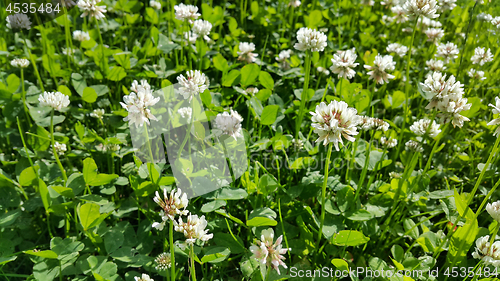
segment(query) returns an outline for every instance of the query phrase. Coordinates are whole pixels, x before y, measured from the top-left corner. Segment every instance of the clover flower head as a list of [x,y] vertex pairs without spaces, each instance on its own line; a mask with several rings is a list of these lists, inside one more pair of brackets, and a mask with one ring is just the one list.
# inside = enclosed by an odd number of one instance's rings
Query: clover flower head
[[199,70],[191,70],[186,72],[186,78],[182,74],[176,78],[181,87],[179,89],[181,94],[183,95],[184,99],[188,99],[191,100],[193,96],[202,93],[207,90],[210,84],[208,77]]
[[162,218],[162,223],[154,222],[152,227],[156,228],[161,231],[164,228],[166,220],[175,221],[175,215],[183,216],[188,214],[188,211],[184,209],[188,206],[187,194],[183,193],[181,189],[177,188],[171,190],[170,194],[168,194],[166,189],[163,190],[163,200],[157,190],[154,199],[152,200],[156,203],[162,208],[160,214]]
[[186,19],[191,23],[198,18],[198,17],[202,15],[198,13],[198,7],[191,5],[186,5],[182,3],[174,6],[175,14],[175,18],[179,20],[186,20]]
[[20,13],[18,14],[8,15],[6,19],[7,23],[7,27],[13,30],[18,29],[23,29],[30,30],[31,26],[31,22],[29,18],[26,14]]
[[360,64],[355,62],[357,57],[355,48],[354,48],[343,51],[338,51],[337,54],[334,54],[331,60],[333,65],[329,68],[333,73],[338,74],[338,78],[352,79],[356,73],[353,69]]
[[197,240],[200,241],[205,242],[213,238],[213,234],[209,234],[206,228],[208,224],[204,216],[199,217],[196,215],[189,214],[186,219],[186,222],[184,222],[181,216],[178,221],[174,221],[175,231],[183,233],[186,239],[186,245],[193,245]]
[[41,106],[43,106],[51,107],[55,110],[61,111],[63,109],[69,106],[70,102],[69,97],[65,95],[60,92],[44,92],[44,93],[40,95],[38,99],[40,103]]
[[298,30],[297,35],[297,41],[299,42],[294,45],[294,48],[301,51],[306,51],[310,50],[313,52],[322,52],[327,45],[327,36],[323,33],[314,29],[313,29],[303,27]]
[[496,241],[491,245],[489,241],[490,235],[485,236],[481,237],[476,240],[476,246],[475,250],[472,255],[474,258],[479,259],[483,261],[486,266],[491,265],[497,268],[500,267],[500,241]]
[[392,148],[396,146],[398,142],[397,139],[390,138],[386,139],[388,138],[384,137],[385,136],[381,137],[380,142],[382,145],[383,146],[387,148]]
[[[500,136],[500,126],[497,125],[500,125],[500,118],[495,118],[497,119],[494,119],[487,124],[489,126],[498,126],[494,133],[494,136]],[[499,97],[495,97],[495,105],[491,104],[488,105],[491,107],[492,107],[492,113],[495,114],[500,114],[500,99]]]
[[440,132],[441,132],[440,127],[440,125],[435,122],[425,118],[419,120],[415,122],[410,126],[410,130],[415,134],[418,136],[422,136],[426,134],[427,130],[429,132],[427,133],[429,137],[433,138],[437,137]]
[[101,5],[97,5],[102,1],[100,0],[79,0],[78,4],[77,4],[79,8],[83,11],[81,17],[84,17],[88,15],[91,18],[95,18],[98,20],[105,18],[104,12],[105,13],[107,12],[106,7],[107,6]]
[[256,57],[259,55],[252,52],[255,51],[255,47],[254,43],[242,42],[240,42],[239,47],[239,51],[236,53],[239,55],[238,60],[248,62],[246,63],[251,63],[256,61]]
[[386,72],[389,71],[393,71],[395,68],[396,62],[393,61],[393,57],[389,55],[381,56],[379,53],[375,58],[373,66],[365,65],[365,69],[372,70],[367,73],[370,77],[368,78],[375,80],[377,84],[381,84],[388,83],[389,79],[393,79],[396,77]]
[[263,265],[267,267],[270,266],[274,269],[280,274],[279,266],[287,268],[286,264],[284,263],[285,257],[286,252],[292,250],[289,248],[282,248],[282,242],[283,236],[278,237],[274,242],[274,232],[271,228],[261,231],[261,240],[256,240],[255,244],[251,244],[250,250],[253,254],[252,258],[256,260]]
[[30,64],[29,60],[25,59],[14,59],[11,61],[11,65],[14,67],[21,68],[27,68]]
[[474,49],[474,54],[471,59],[473,65],[474,64],[478,64],[482,66],[486,63],[490,62],[493,60],[493,56],[490,49],[485,50],[485,48],[478,47]]
[[214,127],[219,130],[224,134],[228,135],[236,139],[242,137],[242,129],[241,123],[243,119],[240,114],[235,111],[231,109],[230,113],[227,112],[219,113],[216,117],[214,121]]
[[403,8],[408,15],[413,18],[421,16],[429,18],[436,18],[440,16],[437,13],[438,6],[436,0],[407,0],[405,4],[404,3]]
[[90,40],[90,37],[88,32],[86,32],[79,30],[75,30],[73,33],[73,39],[77,41],[81,42],[85,41]]
[[154,97],[150,86],[146,80],[141,80],[141,84],[134,80],[131,87],[131,93],[123,98],[124,102],[120,102],[121,106],[128,111],[129,115],[123,121],[130,121],[131,124],[135,124],[136,128],[140,126],[142,127],[145,121],[149,125],[151,120],[157,120],[155,116],[151,112],[150,107],[155,105],[160,99],[160,97]]

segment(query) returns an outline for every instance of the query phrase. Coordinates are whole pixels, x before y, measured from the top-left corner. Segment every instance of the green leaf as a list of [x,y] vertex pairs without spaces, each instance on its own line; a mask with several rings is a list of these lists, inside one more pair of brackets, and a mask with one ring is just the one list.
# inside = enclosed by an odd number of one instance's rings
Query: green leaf
[[271,194],[275,192],[278,189],[279,185],[277,181],[273,176],[266,174],[260,178],[258,187],[260,192],[264,194],[265,195]]
[[395,91],[392,96],[392,108],[394,109],[399,107],[404,103],[406,98],[405,97],[405,93],[404,93],[400,91]]
[[264,217],[256,217],[247,221],[246,225],[250,227],[267,226],[275,226],[277,225],[277,221],[276,220]]
[[331,262],[337,269],[342,271],[344,270],[348,270],[348,264],[345,260],[341,259],[332,259]]
[[201,262],[204,263],[208,262],[214,264],[214,263],[218,263],[223,261],[229,256],[231,252],[230,252],[229,248],[223,247],[208,247],[204,250],[206,251],[204,256],[202,257]]
[[217,69],[220,71],[224,72],[229,68],[227,60],[220,54],[220,53],[216,55],[218,56],[213,57],[213,63],[216,69]]
[[97,166],[95,162],[92,158],[86,158],[83,162],[83,174],[85,182],[88,184],[97,177]]
[[255,82],[255,81],[259,75],[260,69],[259,71],[259,66],[255,64],[246,64],[241,70],[241,84],[246,86],[250,85]]
[[9,226],[15,223],[16,219],[20,216],[22,215],[22,211],[19,209],[14,209],[16,210],[9,211],[0,215],[0,228],[8,227]]
[[[33,168],[34,167],[28,167],[22,171],[19,177],[19,184],[23,186],[30,186],[34,184],[34,182],[37,178],[35,171]],[[38,168],[38,166],[34,166],[37,168]]]
[[273,89],[274,87],[274,81],[272,77],[268,72],[262,71],[261,71],[259,75],[259,80],[260,84],[264,86],[267,89]]
[[74,198],[75,196],[73,190],[73,189],[67,187],[59,186],[51,186],[51,188],[61,195],[68,198]]
[[86,87],[83,92],[82,98],[85,102],[90,103],[94,103],[98,97],[96,91],[92,88],[90,87]]
[[279,105],[267,105],[263,110],[261,116],[261,124],[264,125],[272,125],[276,120],[277,114],[280,107]]
[[40,179],[39,180],[38,185],[43,204],[46,211],[48,211],[51,205],[51,198],[47,187],[45,183]]
[[311,165],[314,161],[315,160],[311,157],[299,157],[301,158],[297,158],[291,165],[290,168],[293,169],[302,169]]
[[145,20],[152,23],[153,24],[158,24],[159,22],[158,14],[157,13],[153,8],[149,7],[146,8]]
[[455,187],[454,190],[454,194],[455,204],[460,215],[460,216],[464,217],[468,220],[472,221],[474,219],[475,215],[473,211],[469,208],[467,206],[467,200],[463,198],[464,197],[460,195],[456,189]]
[[80,96],[83,96],[83,92],[84,90],[87,86],[86,82],[82,75],[81,75],[77,73],[73,73],[71,76],[73,86],[77,92]]
[[226,87],[230,87],[238,84],[239,83],[240,83],[241,76],[240,75],[240,71],[233,69],[227,74],[222,77],[222,85]]
[[112,68],[111,68],[107,76],[108,79],[112,81],[119,81],[126,77],[127,74],[124,68],[116,66]]
[[110,254],[112,253],[123,245],[124,241],[124,233],[114,228],[113,228],[105,234],[103,238],[105,247],[107,253]]
[[71,96],[72,95],[71,90],[67,87],[63,85],[59,85],[58,87],[58,91],[67,96]]
[[86,203],[79,208],[78,211],[79,218],[84,230],[87,231],[93,224],[97,222],[100,216],[100,206],[94,203]]
[[274,220],[277,217],[275,212],[269,208],[259,208],[261,209],[256,209],[251,212],[249,216],[249,220],[247,220],[247,226],[253,227],[254,226],[276,226],[278,221]]
[[342,230],[332,238],[332,243],[338,246],[358,246],[366,243],[371,239],[368,237],[364,236],[362,232],[351,230]]

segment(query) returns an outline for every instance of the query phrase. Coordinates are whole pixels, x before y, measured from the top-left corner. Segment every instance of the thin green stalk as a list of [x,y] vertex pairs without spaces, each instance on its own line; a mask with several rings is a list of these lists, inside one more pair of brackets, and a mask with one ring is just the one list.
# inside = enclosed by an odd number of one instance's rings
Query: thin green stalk
[[194,251],[194,247],[195,246],[191,245],[190,256],[190,260],[191,266],[190,264],[192,280],[195,281],[196,281],[196,274],[195,270],[194,255],[195,255]]
[[68,19],[67,18],[68,13],[67,12],[65,2],[64,4],[64,0],[62,4],[63,9],[63,13],[65,29],[65,36],[66,46],[68,50],[67,53],[67,57],[68,67],[70,67],[71,60],[70,55],[71,57],[71,51],[73,51],[73,48],[71,40],[71,36]]
[[310,75],[311,55],[310,51],[306,51],[305,66],[305,73],[303,90],[301,94],[301,102],[300,104],[299,115],[296,122],[296,131],[295,138],[298,138],[298,134],[300,130],[300,127],[302,122],[307,95],[309,84]]
[[322,236],[322,231],[324,224],[325,214],[325,210],[326,188],[328,179],[329,169],[330,160],[333,147],[333,143],[329,143],[327,155],[327,159],[325,165],[324,175],[324,179],[322,187],[321,208],[321,212],[320,227],[318,232],[318,236],[315,249],[318,249]]
[[53,122],[54,112],[54,108],[51,112],[50,132],[51,136],[52,149],[54,157],[61,172],[63,177],[64,182],[64,186],[66,186],[67,180],[67,176],[63,166],[62,165],[59,159],[57,151],[55,146],[54,129]]
[[469,21],[466,33],[464,44],[460,53],[461,59],[460,57],[460,62],[457,74],[457,79],[459,79],[462,67],[463,57],[464,57],[464,53],[467,43],[472,21],[473,21],[474,11],[479,1],[480,0],[476,0],[476,1],[472,9],[469,19]]
[[25,89],[24,72],[22,67],[20,70],[21,79],[22,97],[23,106],[25,113],[27,122],[28,122],[29,127],[31,127],[31,124],[30,117],[26,102],[26,93]]
[[29,58],[34,69],[35,73],[36,76],[39,83],[40,88],[42,92],[45,92],[42,80],[38,71],[37,65],[29,48],[27,45],[26,38],[25,38],[23,33],[21,31],[21,34],[23,38],[27,52],[28,52]]
[[102,53],[100,66],[102,69],[105,77],[106,76],[107,76],[108,71],[107,66],[105,59],[105,53],[104,55],[105,49],[103,42],[102,37],[100,30],[99,25],[97,18],[94,18],[97,31],[98,31],[99,40],[101,47],[101,51]]
[[[37,170],[35,168],[30,156],[23,136],[23,132],[21,128],[21,127],[18,116],[17,119],[18,128],[23,145],[23,146],[28,157],[28,159],[32,168],[35,173],[36,177],[39,178]],[[28,197],[21,184],[19,186],[26,200],[28,200]]]
[[174,223],[171,219],[170,223],[169,234],[169,241],[171,257],[171,281],[175,281],[176,276],[175,265],[175,256],[174,241],[173,237],[174,229]]

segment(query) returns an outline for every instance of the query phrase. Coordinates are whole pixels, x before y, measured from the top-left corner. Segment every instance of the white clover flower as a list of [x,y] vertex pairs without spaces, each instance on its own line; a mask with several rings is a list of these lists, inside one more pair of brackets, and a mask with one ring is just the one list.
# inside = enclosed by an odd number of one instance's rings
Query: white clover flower
[[150,276],[146,274],[142,274],[142,276],[140,277],[134,277],[134,281],[155,281],[151,278],[150,277]]
[[186,119],[190,120],[192,115],[192,108],[188,107],[183,107],[178,109],[177,113],[181,115],[181,117]]
[[255,87],[250,87],[246,89],[245,88],[245,93],[251,95],[256,95],[259,91],[259,89]]
[[391,178],[400,178],[401,176],[401,174],[396,172],[390,172],[389,175]]
[[382,0],[380,3],[381,5],[386,6],[394,6],[398,5],[403,1],[401,0]]
[[65,155],[63,154],[67,151],[67,147],[66,144],[62,143],[60,143],[56,141],[54,144],[54,148],[55,148],[57,154],[60,155]]
[[159,271],[164,271],[171,267],[172,264],[171,255],[170,253],[164,253],[166,252],[162,253],[155,259],[156,266],[155,269]]
[[367,116],[360,116],[360,121],[358,125],[358,127],[364,130],[378,130],[387,131],[389,128],[390,124],[384,121],[384,120]]
[[435,28],[441,28],[442,26],[441,22],[427,18],[428,17],[420,17],[418,21],[418,26],[422,28],[423,29],[430,27]]
[[487,78],[485,77],[484,76],[484,71],[479,71],[474,69],[470,69],[467,73],[469,77],[470,77],[477,80],[484,80]]
[[491,23],[498,28],[500,28],[500,17],[496,17],[492,19],[491,18]]
[[439,11],[443,12],[447,10],[452,10],[457,6],[456,3],[457,0],[440,0],[439,3]]
[[95,109],[91,114],[90,112],[90,116],[94,118],[101,119],[103,119],[105,112],[105,110],[103,109]]
[[186,238],[186,245],[193,245],[197,240],[205,242],[213,238],[213,234],[209,234],[206,228],[208,224],[204,216],[199,217],[196,215],[189,214],[187,217],[186,222],[183,221],[181,216],[178,222],[174,220],[175,231],[183,233]]
[[211,42],[211,38],[207,36],[211,33],[210,32],[212,27],[212,25],[210,22],[203,20],[197,20],[193,22],[192,32],[193,32],[199,36],[201,36],[205,39],[204,40]]
[[231,109],[230,113],[227,112],[219,113],[216,117],[214,121],[214,127],[219,130],[224,134],[228,135],[236,139],[242,137],[242,129],[241,123],[244,119],[236,112]]
[[476,247],[474,252],[472,255],[474,258],[482,260],[486,266],[491,265],[497,268],[500,267],[500,241],[496,241],[491,246],[489,240],[491,236],[487,235],[482,237],[481,237],[476,240]]
[[369,79],[375,80],[377,84],[381,84],[388,83],[388,79],[393,79],[396,77],[386,72],[387,71],[393,71],[395,68],[396,62],[393,61],[393,57],[389,55],[383,56],[382,57],[379,53],[375,58],[373,66],[368,65],[364,65],[365,69],[372,70],[366,74],[370,75]]
[[21,68],[27,68],[30,64],[29,60],[25,59],[14,59],[11,61],[11,65],[14,67]]
[[188,43],[195,44],[197,39],[198,39],[198,35],[195,33],[191,31],[187,32],[184,32],[184,38],[190,42]]
[[420,143],[412,140],[410,140],[405,143],[405,149],[409,151],[418,152],[423,152],[424,150]]
[[426,109],[435,109],[441,112],[437,115],[441,118],[441,122],[446,123],[451,120],[454,127],[462,127],[464,121],[470,121],[467,117],[460,115],[461,110],[462,111],[470,110],[471,104],[467,104],[467,98],[463,98],[464,91],[463,86],[458,80],[457,82],[452,74],[446,81],[446,76],[439,72],[435,72],[428,75],[424,83],[421,83],[422,89],[425,93],[433,95],[430,102],[426,107]]
[[159,2],[152,0],[149,3],[150,6],[157,10],[161,10],[162,7],[160,2]]
[[490,204],[490,203],[487,204],[486,209],[492,218],[498,222],[500,222],[500,201],[496,201],[496,202]]
[[357,110],[353,108],[348,107],[348,104],[342,101],[337,101],[333,100],[330,104],[327,105],[323,102],[316,106],[315,112],[309,112],[312,116],[312,126],[319,137],[315,142],[320,142],[322,141],[325,146],[329,143],[333,143],[337,151],[339,151],[338,143],[344,144],[343,143],[342,137],[349,141],[354,142],[355,140],[354,136],[358,134],[357,130],[357,126],[360,122],[360,118],[357,114]]
[[86,32],[79,30],[75,30],[73,33],[73,39],[77,41],[81,42],[85,41],[90,40],[90,37],[88,32]]
[[105,13],[107,12],[106,7],[105,5],[99,5],[97,4],[101,2],[101,0],[79,0],[78,4],[77,4],[79,8],[83,11],[81,17],[84,17],[88,15],[91,18],[95,18],[98,20],[105,18],[104,12]]
[[391,7],[391,10],[395,15],[393,19],[398,23],[403,23],[408,21],[408,17],[403,7],[399,5],[395,5],[397,6]]
[[288,69],[290,66],[287,61],[290,57],[292,50],[284,50],[282,51],[281,51],[276,59],[280,64],[280,67],[284,69]]
[[361,3],[360,4],[367,6],[374,6],[375,3],[374,0],[361,0]]
[[152,226],[153,227],[161,231],[164,228],[166,221],[170,220],[175,222],[175,216],[177,215],[181,216],[189,214],[185,209],[188,205],[187,194],[182,192],[179,188],[171,190],[170,195],[168,195],[167,191],[164,187],[163,192],[163,200],[159,194],[157,190],[153,201],[157,203],[162,209],[160,213],[162,219],[162,223],[154,222]]
[[295,138],[292,141],[292,143],[295,149],[301,150],[304,146],[304,142],[301,139]]
[[438,6],[436,0],[407,0],[403,7],[405,11],[409,16],[414,18],[420,16],[426,17],[429,18],[436,18],[440,16],[437,13]]
[[210,83],[208,78],[201,71],[197,70],[191,70],[186,72],[186,78],[182,74],[176,78],[181,87],[179,89],[181,94],[183,95],[184,99],[189,99],[191,102],[192,97],[201,93],[208,89]]
[[352,69],[358,66],[360,64],[355,62],[357,57],[357,55],[354,48],[343,51],[338,51],[337,54],[334,54],[331,60],[333,64],[330,69],[333,73],[338,74],[339,78],[351,79],[355,76],[356,72]]
[[397,144],[398,143],[397,139],[389,138],[388,140],[385,136],[381,137],[380,142],[382,145],[383,146],[387,148],[394,148]]
[[[495,114],[500,114],[500,99],[499,97],[495,97],[495,105],[491,104],[489,104],[493,109],[492,108],[492,113]],[[496,118],[498,119],[494,119],[487,124],[489,126],[496,126],[500,125],[500,118]],[[495,130],[494,135],[495,136],[500,136],[500,126]]]
[[477,19],[480,21],[484,21],[491,22],[493,18],[490,14],[483,13],[479,13],[477,16]]
[[[395,17],[391,17],[386,15],[382,15],[382,18],[381,19],[383,24],[386,25],[393,23],[396,20]],[[387,35],[385,34],[380,34],[379,36],[382,38],[387,38]]]
[[478,64],[482,66],[486,63],[489,62],[491,62],[493,60],[493,56],[490,49],[489,49],[485,51],[485,48],[478,47],[476,48],[475,49],[474,54],[471,59],[473,65],[474,64]]
[[70,103],[69,98],[69,97],[65,95],[60,92],[45,92],[42,94],[40,94],[38,99],[39,101],[41,106],[44,106],[51,107],[55,110],[61,111],[64,108],[68,107]]
[[409,27],[402,28],[402,31],[408,33],[412,33],[413,31],[414,30],[410,27]]
[[300,6],[301,5],[301,1],[297,0],[290,0],[289,4],[287,5],[290,6],[294,8],[296,8]]
[[440,28],[430,28],[424,31],[424,32],[428,38],[428,40],[426,41],[437,42],[444,36],[444,30]]
[[316,70],[320,73],[325,75],[329,75],[330,73],[327,69],[321,66],[318,66]]
[[457,45],[453,44],[455,43],[448,42],[445,44],[439,44],[437,48],[437,51],[436,56],[444,58],[446,63],[447,63],[452,59],[458,58],[459,51]]
[[255,47],[254,43],[243,42],[239,42],[239,51],[236,53],[239,55],[238,60],[248,62],[246,63],[251,63],[256,61],[256,57],[259,55],[251,52],[255,51]]
[[438,71],[439,72],[445,70],[446,68],[443,61],[434,59],[432,59],[427,61],[426,60],[427,69],[434,72],[434,71]]
[[404,57],[406,54],[408,50],[408,47],[405,46],[398,43],[392,43],[388,45],[386,49],[388,53],[395,53],[400,57]]
[[[76,5],[78,5],[72,0],[56,0],[55,2],[60,3],[62,3],[65,7],[69,9],[70,8],[71,8]],[[52,2],[54,3],[54,1]]]
[[186,5],[182,3],[174,6],[175,14],[175,18],[179,20],[184,20],[186,19],[191,23],[198,18],[198,17],[202,15],[198,13],[198,7],[191,5]]
[[77,49],[67,48],[62,48],[62,53],[65,55],[69,55],[67,54],[71,55],[75,54],[76,50]]
[[274,242],[274,231],[270,228],[262,231],[261,234],[261,240],[256,240],[256,244],[251,244],[250,250],[253,254],[252,258],[256,260],[261,264],[267,267],[271,266],[280,274],[279,266],[283,266],[286,270],[287,266],[284,262],[285,258],[283,255],[287,253],[286,252],[291,250],[291,248],[283,248],[281,244],[282,242],[283,236],[278,237],[278,239]]
[[419,120],[415,122],[410,126],[410,130],[415,134],[419,136],[422,136],[426,134],[426,133],[428,129],[428,133],[429,137],[434,138],[438,136],[441,131],[440,129],[440,125],[435,122],[430,120],[426,118]]
[[31,26],[31,22],[29,18],[26,14],[20,13],[22,14],[18,14],[8,15],[6,19],[7,23],[7,27],[13,30],[18,29],[23,29],[30,30]]
[[160,97],[154,97],[152,93],[150,85],[148,84],[146,80],[141,80],[141,84],[140,86],[136,80],[133,81],[131,88],[132,93],[123,97],[124,102],[120,102],[123,108],[127,110],[129,114],[123,121],[129,121],[137,127],[142,126],[145,121],[149,126],[151,120],[157,120],[148,107],[154,106],[160,99]]
[[318,52],[323,51],[327,44],[327,36],[323,33],[313,29],[303,27],[298,30],[297,35],[297,41],[299,42],[294,45],[294,48],[301,51],[305,51],[310,50],[313,52]]

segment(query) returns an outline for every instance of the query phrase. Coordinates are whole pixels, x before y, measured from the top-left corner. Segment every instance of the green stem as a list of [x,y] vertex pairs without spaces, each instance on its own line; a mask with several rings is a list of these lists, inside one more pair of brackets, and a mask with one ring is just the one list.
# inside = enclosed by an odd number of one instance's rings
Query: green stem
[[22,67],[20,70],[21,80],[22,94],[22,98],[23,106],[29,127],[31,127],[31,124],[30,117],[26,102],[26,93],[25,89],[24,72]]
[[170,223],[169,234],[169,239],[171,258],[171,281],[175,281],[176,276],[175,265],[175,257],[174,242],[173,238],[174,228],[174,223],[171,219]]
[[306,51],[305,66],[305,73],[303,90],[301,94],[301,100],[300,105],[299,114],[298,118],[296,122],[296,131],[295,138],[298,138],[298,134],[300,130],[300,127],[302,122],[307,95],[309,84],[310,75],[311,55],[310,51]]
[[[32,168],[35,173],[36,177],[39,178],[37,170],[35,168],[31,158],[28,152],[28,150],[23,136],[23,132],[21,128],[21,127],[18,116],[17,119],[18,128],[23,145],[23,146],[28,157],[28,159]],[[28,197],[22,186],[22,185],[19,184],[19,186],[26,200],[28,200]]]
[[28,46],[27,45],[26,38],[24,38],[24,35],[21,31],[21,33],[23,36],[24,41],[26,49],[28,53],[30,61],[33,66],[35,73],[36,76],[40,86],[41,91],[43,92],[45,91],[44,88],[43,83],[37,68],[36,61],[35,61],[31,52]]
[[94,18],[97,31],[98,31],[99,41],[101,46],[101,50],[102,54],[101,59],[100,66],[104,74],[104,76],[107,76],[108,71],[105,59],[105,53],[104,55],[105,49],[103,42],[102,37],[100,30],[99,25],[97,18]]
[[324,175],[324,179],[322,187],[321,208],[321,212],[320,227],[318,232],[318,236],[315,249],[318,249],[322,236],[322,230],[324,225],[325,211],[325,210],[326,188],[328,179],[329,169],[330,160],[333,147],[333,143],[329,143],[327,155],[327,159],[325,165]]
[[194,247],[195,246],[191,245],[190,257],[191,267],[191,272],[192,280],[195,281],[196,281],[196,274],[195,270],[194,255],[195,255],[194,251]]
[[50,129],[52,148],[53,154],[59,168],[62,174],[64,182],[64,186],[66,186],[67,178],[67,176],[63,166],[62,165],[59,159],[57,151],[55,147],[54,129],[53,122],[54,112],[54,108],[51,112],[51,118]]

